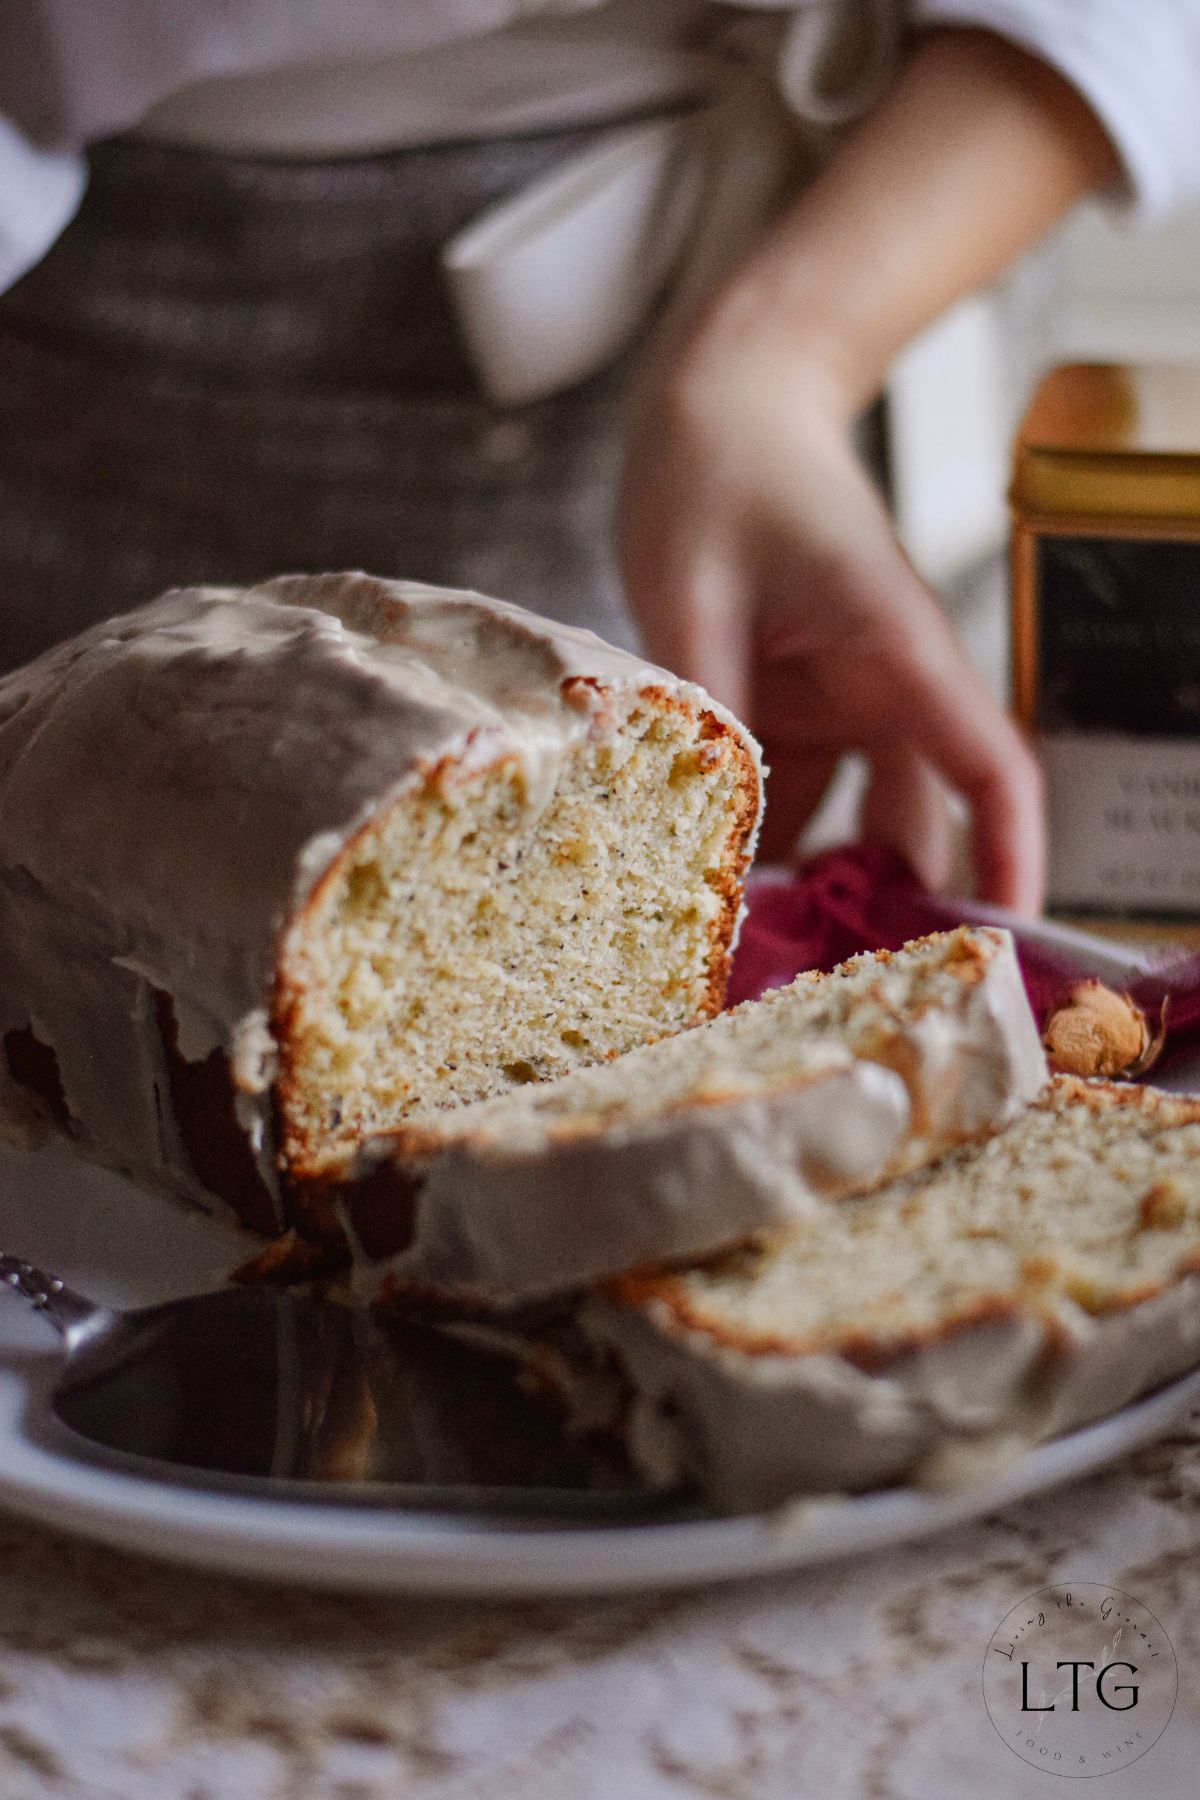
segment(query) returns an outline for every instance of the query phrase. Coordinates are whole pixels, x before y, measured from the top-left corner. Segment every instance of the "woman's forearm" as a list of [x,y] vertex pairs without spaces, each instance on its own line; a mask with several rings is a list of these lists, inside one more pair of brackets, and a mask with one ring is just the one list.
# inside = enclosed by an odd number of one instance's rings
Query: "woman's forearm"
[[947,306],[992,278],[1054,225],[1077,200],[1114,182],[1119,167],[1111,143],[1090,108],[1062,78],[1030,54],[983,30],[932,30],[917,42],[890,91],[769,234],[712,307],[698,332],[701,339],[729,333],[744,344],[746,332],[790,336],[831,364],[848,406],[857,409],[876,393],[896,352]]

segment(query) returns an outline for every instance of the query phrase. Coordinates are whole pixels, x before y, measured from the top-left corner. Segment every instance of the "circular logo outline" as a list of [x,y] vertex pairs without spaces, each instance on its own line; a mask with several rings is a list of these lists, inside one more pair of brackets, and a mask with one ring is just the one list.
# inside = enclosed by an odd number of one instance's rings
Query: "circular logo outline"
[[[1158,1743],[1169,1726],[1178,1702],[1180,1683],[1178,1660],[1173,1643],[1158,1617],[1135,1596],[1108,1583],[1088,1580],[1065,1580],[1047,1584],[1012,1604],[995,1627],[985,1648],[981,1668],[981,1695],[986,1713],[997,1735],[1008,1750],[1034,1771],[1060,1780],[1095,1779],[1121,1772],[1131,1767]],[[1099,1589],[1132,1604],[1157,1627],[1170,1654],[1175,1682],[1171,1706],[1166,1718],[1150,1742],[1133,1757],[1108,1769],[1098,1769],[1081,1775],[1054,1769],[1032,1761],[1010,1742],[994,1717],[988,1702],[987,1687],[988,1658],[993,1649],[996,1633],[1011,1615],[1045,1595],[1077,1592],[1086,1588]]]

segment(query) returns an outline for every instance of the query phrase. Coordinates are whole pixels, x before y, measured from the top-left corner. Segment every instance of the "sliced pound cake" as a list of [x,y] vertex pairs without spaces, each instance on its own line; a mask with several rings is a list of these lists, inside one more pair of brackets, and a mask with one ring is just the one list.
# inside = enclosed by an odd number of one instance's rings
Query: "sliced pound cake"
[[733,1510],[772,1505],[800,1492],[855,1489],[959,1466],[969,1447],[1036,1440],[1110,1412],[1200,1358],[1200,1102],[1144,1089],[1063,1077],[1002,1136],[951,1153],[936,1167],[810,1215],[763,1243],[686,1272],[625,1277],[583,1303],[582,1324],[593,1343],[616,1362],[631,1395],[625,1425],[634,1458],[658,1477],[686,1470],[718,1505]]
[[90,1152],[154,1182],[228,1200],[246,1224],[275,1232],[303,1205],[302,1186],[363,1135],[587,1064],[701,1021],[720,1010],[760,804],[758,751],[748,733],[704,692],[595,638],[484,597],[354,574],[280,578],[249,589],[182,589],[63,645],[0,682],[0,1119],[14,1132],[40,1120],[61,1127]]
[[403,1301],[421,1288],[495,1304],[569,1289],[630,1268],[702,1255],[802,1215],[821,1197],[861,1191],[964,1140],[1003,1127],[1040,1090],[1046,1075],[1043,1052],[1007,932],[963,929],[914,942],[902,951],[855,958],[828,976],[812,974],[696,1028],[593,1068],[410,1126],[365,1146],[336,1200],[356,1251],[359,1292],[367,1299]]

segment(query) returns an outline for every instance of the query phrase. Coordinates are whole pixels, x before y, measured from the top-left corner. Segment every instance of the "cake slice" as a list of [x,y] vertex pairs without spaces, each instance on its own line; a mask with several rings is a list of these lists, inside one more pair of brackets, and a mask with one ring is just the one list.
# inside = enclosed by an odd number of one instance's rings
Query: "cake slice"
[[594,1067],[411,1125],[365,1145],[335,1198],[356,1253],[359,1293],[384,1303],[411,1298],[413,1288],[497,1305],[560,1292],[636,1266],[702,1255],[805,1214],[819,1200],[866,1189],[966,1138],[995,1131],[1015,1116],[1046,1080],[1045,1062],[1010,938],[1004,931],[966,928],[916,941],[899,952],[857,957],[829,975],[811,974],[692,1030]]
[[772,1505],[800,1492],[858,1489],[907,1477],[963,1475],[980,1449],[1025,1444],[1110,1412],[1200,1359],[1200,1100],[1060,1076],[1008,1131],[862,1197],[815,1211],[784,1232],[701,1267],[668,1274],[626,1276],[583,1303],[582,1326],[603,1357],[614,1359],[630,1397],[624,1427],[635,1460],[660,1478],[687,1472],[720,1507],[738,1510]]
[[603,1059],[711,1016],[721,1007],[762,794],[757,749],[748,733],[703,691],[595,638],[484,597],[353,575],[283,577],[249,589],[182,589],[63,645],[0,682],[0,1120],[13,1133],[57,1125],[89,1152],[159,1185],[228,1201],[245,1224],[270,1233],[293,1221],[320,1228],[305,1208],[307,1187],[363,1136]]

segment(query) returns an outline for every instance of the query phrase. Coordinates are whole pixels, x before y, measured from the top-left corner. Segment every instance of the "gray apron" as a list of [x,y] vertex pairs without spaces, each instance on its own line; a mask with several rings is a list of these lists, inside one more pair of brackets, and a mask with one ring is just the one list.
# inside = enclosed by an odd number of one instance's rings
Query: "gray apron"
[[618,366],[556,397],[506,413],[481,399],[458,336],[437,261],[441,244],[484,208],[601,135],[591,128],[319,163],[270,162],[194,152],[125,136],[92,148],[90,185],[80,212],[44,260],[0,300],[0,664],[14,666],[85,626],[182,583],[247,583],[280,572],[350,568],[484,590],[630,644],[610,538],[621,374]]

